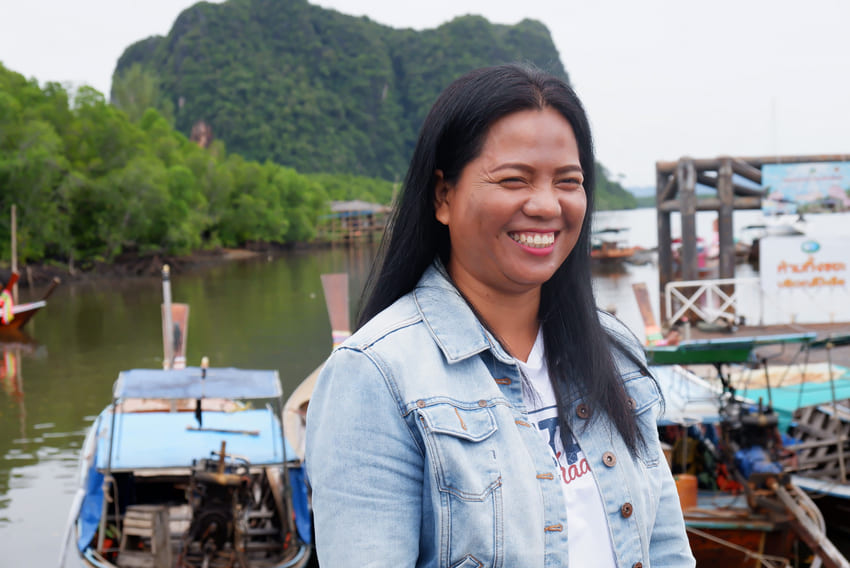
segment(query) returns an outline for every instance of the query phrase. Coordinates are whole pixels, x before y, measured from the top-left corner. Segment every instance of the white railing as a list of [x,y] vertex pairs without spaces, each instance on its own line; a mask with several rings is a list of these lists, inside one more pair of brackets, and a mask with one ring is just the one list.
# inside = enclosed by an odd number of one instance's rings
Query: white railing
[[[688,312],[692,312],[704,321],[711,323],[724,319],[731,323],[736,323],[742,314],[749,320],[762,322],[763,318],[762,296],[759,292],[760,278],[727,278],[722,279],[695,280],[670,282],[665,285],[665,303],[667,319],[666,324],[668,328],[678,321]],[[734,291],[728,294],[721,288],[732,286]]]

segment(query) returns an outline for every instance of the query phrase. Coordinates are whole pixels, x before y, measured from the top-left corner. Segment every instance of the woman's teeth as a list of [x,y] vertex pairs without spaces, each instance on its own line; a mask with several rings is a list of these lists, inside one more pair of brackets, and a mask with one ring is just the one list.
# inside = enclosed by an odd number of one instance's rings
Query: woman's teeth
[[517,242],[526,246],[537,248],[545,248],[554,244],[555,237],[555,233],[509,233],[510,237]]

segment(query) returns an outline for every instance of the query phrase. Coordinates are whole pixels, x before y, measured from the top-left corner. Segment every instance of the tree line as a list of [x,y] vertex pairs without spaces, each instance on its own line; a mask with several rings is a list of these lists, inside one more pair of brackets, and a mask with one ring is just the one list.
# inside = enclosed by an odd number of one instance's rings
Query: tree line
[[0,258],[10,258],[10,207],[16,203],[18,214],[18,255],[22,262],[54,261],[83,267],[95,261],[110,262],[123,252],[181,254],[219,247],[238,247],[250,242],[291,243],[311,240],[319,217],[329,211],[329,200],[368,199],[389,203],[393,189],[391,182],[344,174],[305,174],[270,161],[252,161],[226,151],[223,141],[214,141],[209,148],[201,148],[172,127],[159,111],[149,107],[133,121],[125,112],[108,103],[103,95],[87,85],[71,93],[56,82],[42,86],[0,65]]

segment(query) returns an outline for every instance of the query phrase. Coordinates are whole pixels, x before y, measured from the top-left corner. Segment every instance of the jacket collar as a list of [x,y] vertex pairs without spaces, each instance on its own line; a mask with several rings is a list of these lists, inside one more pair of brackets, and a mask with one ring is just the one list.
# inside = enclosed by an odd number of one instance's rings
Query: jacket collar
[[516,362],[484,327],[454,285],[441,261],[438,259],[424,271],[413,293],[416,306],[434,340],[450,363],[461,361],[489,349],[499,361],[511,364]]

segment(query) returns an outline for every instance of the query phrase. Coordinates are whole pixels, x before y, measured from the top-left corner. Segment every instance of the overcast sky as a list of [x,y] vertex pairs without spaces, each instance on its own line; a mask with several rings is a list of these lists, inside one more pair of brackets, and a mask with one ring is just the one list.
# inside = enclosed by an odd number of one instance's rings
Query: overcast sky
[[[654,185],[654,165],[657,160],[675,160],[684,155],[696,157],[850,153],[850,0],[713,0],[700,2],[652,0],[430,0],[422,2],[391,0],[321,0],[314,3],[395,27],[431,28],[462,14],[480,14],[495,23],[512,24],[529,17],[547,25],[572,82],[584,102],[593,126],[599,160],[627,186]],[[0,0],[0,60],[6,67],[42,82],[86,83],[107,94],[115,65],[125,46],[151,35],[166,35],[178,14],[194,2],[187,0]]]

